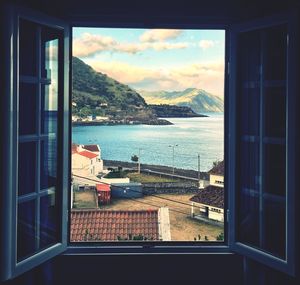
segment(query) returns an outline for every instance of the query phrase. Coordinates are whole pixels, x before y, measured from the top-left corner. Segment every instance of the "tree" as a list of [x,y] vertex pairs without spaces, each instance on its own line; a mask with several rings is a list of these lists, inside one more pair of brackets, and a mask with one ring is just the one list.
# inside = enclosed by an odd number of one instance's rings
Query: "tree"
[[138,162],[139,161],[139,157],[138,156],[134,154],[134,155],[131,156],[131,160],[134,162]]

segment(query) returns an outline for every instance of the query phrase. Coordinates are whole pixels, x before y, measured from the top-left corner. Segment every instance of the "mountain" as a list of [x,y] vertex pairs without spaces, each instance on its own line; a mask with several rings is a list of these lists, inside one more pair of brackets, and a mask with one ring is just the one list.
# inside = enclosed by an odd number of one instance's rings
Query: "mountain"
[[200,114],[195,113],[190,107],[182,106],[181,106],[161,104],[159,105],[149,105],[158,117],[163,118],[173,118],[171,117],[182,118],[201,117],[208,117],[208,116]]
[[140,90],[138,91],[142,96],[148,104],[167,104],[181,106],[186,106],[190,107],[193,111],[197,113],[216,112],[224,112],[224,103],[222,99],[205,91],[205,90],[193,88],[189,88],[182,91],[172,91],[174,92],[162,91],[152,92]]
[[191,108],[165,105],[157,108],[147,104],[142,96],[128,86],[117,81],[102,73],[98,72],[78,58],[73,57],[72,64],[73,80],[72,93],[72,115],[77,116],[81,119],[75,124],[92,125],[101,123],[96,121],[85,121],[83,119],[90,115],[94,116],[107,117],[104,124],[113,124],[117,123],[132,124],[144,124],[159,125],[172,124],[168,121],[157,117],[164,117],[160,114],[166,112],[169,117],[192,117],[199,116],[190,109]]
[[73,57],[72,65],[73,77],[73,88],[72,101],[75,106],[73,109],[73,115],[77,115],[83,117],[90,115],[107,116],[116,119],[122,119],[126,116],[133,116],[138,119],[155,119],[156,117],[155,113],[149,108],[144,99],[135,91],[128,86],[113,79],[104,74],[97,72],[91,67],[78,58]]

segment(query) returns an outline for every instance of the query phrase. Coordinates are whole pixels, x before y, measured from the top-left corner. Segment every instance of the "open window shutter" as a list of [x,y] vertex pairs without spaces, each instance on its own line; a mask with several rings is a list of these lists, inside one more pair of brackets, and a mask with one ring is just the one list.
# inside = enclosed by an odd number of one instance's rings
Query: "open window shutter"
[[295,270],[295,177],[295,159],[296,147],[295,143],[296,121],[295,115],[296,85],[296,57],[297,57],[295,16],[291,15],[272,17],[234,26],[230,31],[230,53],[228,121],[228,180],[230,216],[229,221],[229,243],[232,250],[273,268],[293,275]]
[[27,271],[64,251],[67,245],[67,197],[70,183],[69,158],[69,77],[69,27],[62,21],[31,11],[8,6],[5,13],[7,25],[5,39],[6,64],[9,71],[6,75],[6,90],[4,104],[7,111],[4,115],[4,125],[3,136],[6,149],[2,160],[6,161],[2,187],[3,191],[1,233],[3,237],[1,245],[1,279],[5,280],[13,278]]

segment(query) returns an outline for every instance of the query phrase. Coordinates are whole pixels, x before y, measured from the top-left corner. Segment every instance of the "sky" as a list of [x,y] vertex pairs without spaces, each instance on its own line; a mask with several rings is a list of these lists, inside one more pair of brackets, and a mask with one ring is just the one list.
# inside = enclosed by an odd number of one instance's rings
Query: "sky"
[[158,91],[162,90],[169,91],[181,91],[187,88],[195,88],[202,89],[215,95],[223,97],[224,89],[225,30],[189,30],[167,29],[145,29],[113,28],[73,28],[73,56],[78,57],[97,71],[106,74],[114,79],[131,87],[137,90]]

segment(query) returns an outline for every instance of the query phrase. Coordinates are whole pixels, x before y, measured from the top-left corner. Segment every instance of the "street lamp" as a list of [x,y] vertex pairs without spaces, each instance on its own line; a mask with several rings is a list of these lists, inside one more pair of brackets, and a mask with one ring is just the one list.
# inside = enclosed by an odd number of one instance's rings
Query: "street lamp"
[[173,172],[172,170],[174,176],[174,150],[177,145],[178,147],[178,144],[172,144],[174,145],[169,145],[169,147],[172,147],[172,155],[173,153],[172,158]]

